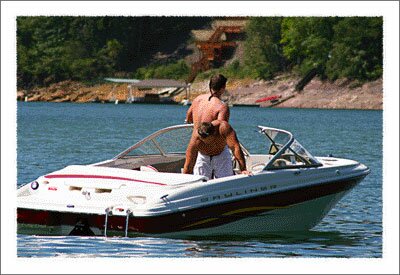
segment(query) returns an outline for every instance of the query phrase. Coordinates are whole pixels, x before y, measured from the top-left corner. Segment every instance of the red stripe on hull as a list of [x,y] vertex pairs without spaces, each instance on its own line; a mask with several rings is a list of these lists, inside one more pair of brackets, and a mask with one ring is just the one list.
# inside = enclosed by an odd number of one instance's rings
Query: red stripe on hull
[[121,177],[111,176],[95,175],[91,175],[71,174],[49,174],[51,175],[47,175],[44,177],[49,179],[56,178],[86,178],[105,179],[118,180],[131,181],[143,183],[153,184],[165,186],[167,184],[157,182],[145,181],[136,179]]

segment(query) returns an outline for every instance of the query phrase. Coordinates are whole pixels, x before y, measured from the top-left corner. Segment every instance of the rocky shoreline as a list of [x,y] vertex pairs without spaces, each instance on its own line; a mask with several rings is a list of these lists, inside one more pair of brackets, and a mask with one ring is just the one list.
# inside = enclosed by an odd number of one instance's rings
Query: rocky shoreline
[[[250,79],[240,80],[228,80],[226,93],[224,99],[229,105],[246,105],[253,106],[257,104],[261,107],[288,108],[311,108],[334,109],[358,109],[379,110],[383,110],[383,83],[382,78],[374,81],[365,83],[361,85],[356,82],[347,80],[338,80],[334,82],[325,81],[315,78],[308,83],[301,92],[294,89],[300,79],[289,75],[282,75],[270,81],[259,81]],[[20,90],[17,93],[17,100],[33,102],[33,101],[56,102],[74,102],[78,103],[99,102],[104,103],[117,101],[121,103],[125,101],[129,95],[129,91],[126,84],[117,84],[109,83],[92,86],[87,86],[81,83],[72,81],[64,81],[44,88],[37,88],[30,91]],[[208,92],[208,80],[196,81],[191,85],[189,95],[189,100],[191,100],[199,94]],[[133,95],[139,97],[147,93],[157,94],[160,90],[135,91]],[[179,103],[186,98],[186,92],[183,91],[172,98],[174,101]],[[276,96],[280,99],[274,102],[268,101],[256,103],[257,100],[272,96]]]

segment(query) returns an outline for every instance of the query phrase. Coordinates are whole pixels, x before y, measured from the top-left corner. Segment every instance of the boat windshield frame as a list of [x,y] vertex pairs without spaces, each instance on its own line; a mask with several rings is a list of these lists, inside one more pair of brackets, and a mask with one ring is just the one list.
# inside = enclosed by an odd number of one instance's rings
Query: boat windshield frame
[[157,148],[160,153],[160,155],[164,156],[171,153],[169,153],[165,152],[161,145],[159,145],[155,139],[156,138],[168,132],[184,128],[193,128],[193,124],[183,124],[179,125],[176,125],[167,127],[159,130],[153,133],[134,144],[123,151],[114,157],[113,159],[120,159],[128,155],[132,151],[139,148],[140,147],[144,144],[150,141],[151,141],[156,148]]
[[[123,158],[127,156],[134,150],[139,148],[145,144],[149,142],[159,151],[159,154],[143,154],[143,156],[146,155],[159,155],[164,156],[173,154],[164,150],[164,149],[156,140],[157,137],[161,136],[166,133],[177,130],[185,128],[188,128],[193,129],[194,124],[180,124],[182,125],[177,125],[171,126],[161,129],[146,137],[136,143],[123,151],[117,155],[113,158],[114,160]],[[248,150],[240,143],[240,146],[245,156],[245,157],[250,156],[250,154]],[[180,152],[175,154],[186,154],[186,150],[185,152]],[[137,156],[141,156],[139,155],[134,155]]]
[[[283,134],[288,136],[288,140],[285,144],[281,145],[279,149],[274,153],[272,158],[267,162],[263,170],[268,170],[289,169],[305,167],[318,167],[323,165],[310,153],[296,140],[291,132],[285,130],[269,127],[262,126],[258,126],[260,133],[264,134],[271,142],[271,146],[278,147],[274,139],[278,133]],[[282,156],[288,149],[295,157],[303,159],[305,164],[303,165],[294,165],[279,167],[274,166],[275,161],[281,158]],[[307,157],[307,159],[301,156],[294,150],[290,147],[295,143],[297,147],[301,148]],[[276,132],[277,134],[273,137],[268,134],[267,131]]]
[[[317,167],[322,165],[319,161],[304,148],[293,136],[290,132],[285,130],[262,126],[258,126],[260,133],[262,133],[271,141],[271,146],[275,146],[277,151],[273,153],[269,152],[267,153],[274,156],[265,164],[263,170],[287,169],[303,167]],[[114,160],[123,158],[127,156],[136,157],[151,155],[159,155],[163,156],[175,154],[184,155],[186,151],[172,152],[167,152],[168,148],[163,148],[162,144],[157,141],[157,137],[161,136],[169,132],[181,129],[193,129],[193,124],[182,124],[180,125],[175,125],[164,128],[157,131],[144,138],[120,153],[113,158]],[[275,161],[279,159],[287,150],[297,158],[303,159],[304,164],[298,165],[293,165],[282,167],[277,167],[273,165]],[[135,155],[129,155],[132,151],[141,147],[146,143],[150,144],[156,153],[147,153]],[[283,134],[285,144],[276,144],[274,139],[276,138],[278,134]],[[247,149],[240,143],[241,148],[246,158],[251,155]],[[305,159],[300,155],[295,150],[291,148],[292,145],[296,146],[306,157]],[[272,136],[268,135],[268,131],[277,133]]]

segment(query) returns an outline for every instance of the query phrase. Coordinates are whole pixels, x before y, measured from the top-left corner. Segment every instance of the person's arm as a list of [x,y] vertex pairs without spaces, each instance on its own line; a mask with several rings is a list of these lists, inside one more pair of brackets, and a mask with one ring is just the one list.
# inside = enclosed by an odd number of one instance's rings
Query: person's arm
[[226,141],[228,146],[231,150],[234,156],[238,162],[239,164],[239,168],[242,174],[251,175],[252,173],[246,169],[246,164],[243,152],[240,146],[240,144],[236,135],[236,133],[231,126],[224,126],[225,129],[223,129],[224,133],[223,133],[226,138]]
[[186,116],[185,122],[189,124],[193,123],[193,103],[188,110]]
[[186,158],[183,170],[184,175],[185,174],[191,174],[193,173],[193,169],[197,158],[198,150],[193,137],[190,141],[186,151]]
[[218,113],[217,120],[229,122],[230,113],[229,108],[226,104],[223,104],[223,106]]

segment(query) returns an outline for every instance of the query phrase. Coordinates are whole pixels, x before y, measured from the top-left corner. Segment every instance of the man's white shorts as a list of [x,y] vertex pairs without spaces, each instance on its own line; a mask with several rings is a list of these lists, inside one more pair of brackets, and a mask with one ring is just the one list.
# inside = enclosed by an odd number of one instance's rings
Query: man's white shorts
[[210,179],[215,178],[219,178],[234,175],[233,171],[231,154],[227,145],[224,149],[220,154],[215,156],[211,156],[205,155],[199,152],[196,161],[193,171],[194,175],[202,175],[207,177]]

